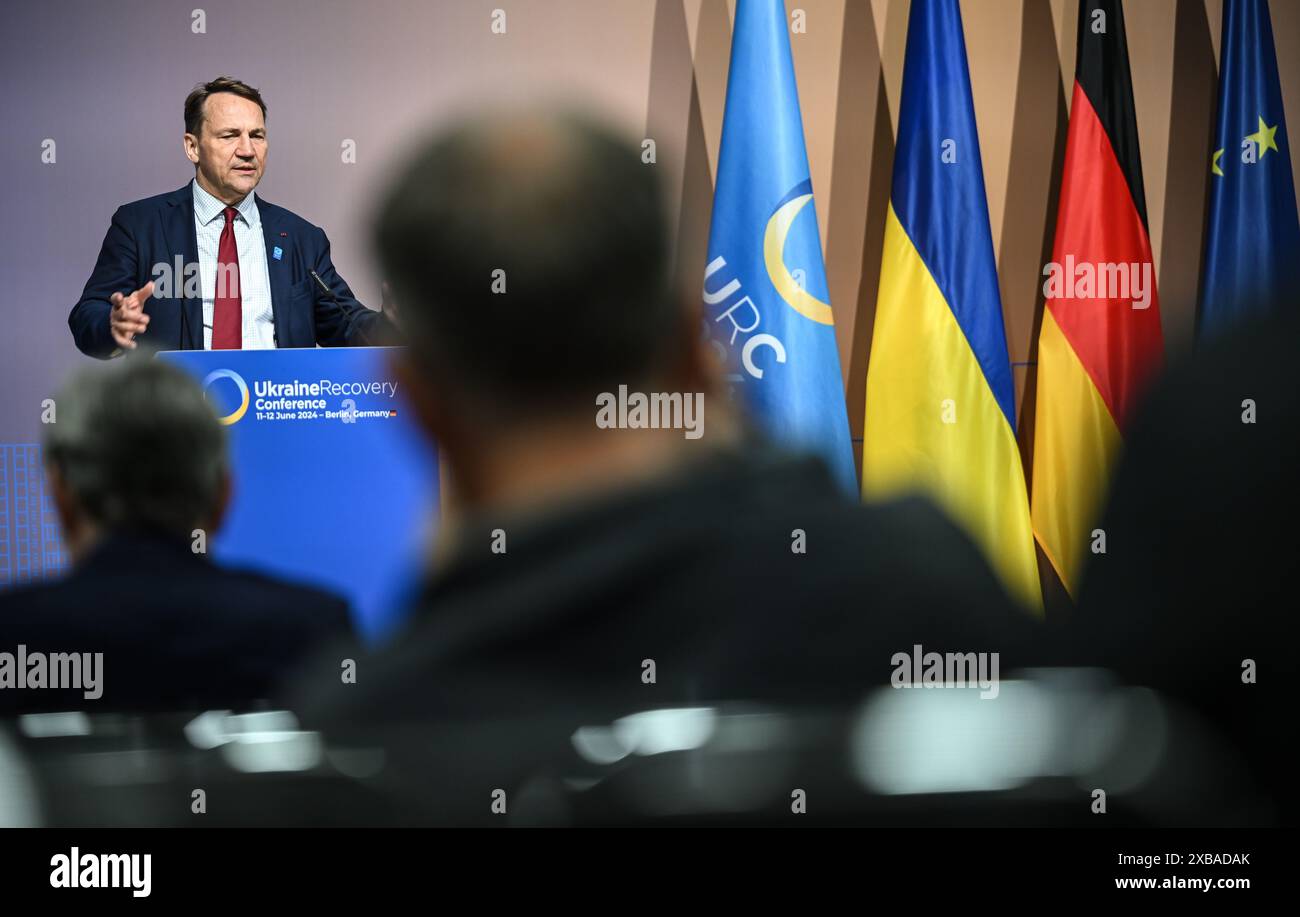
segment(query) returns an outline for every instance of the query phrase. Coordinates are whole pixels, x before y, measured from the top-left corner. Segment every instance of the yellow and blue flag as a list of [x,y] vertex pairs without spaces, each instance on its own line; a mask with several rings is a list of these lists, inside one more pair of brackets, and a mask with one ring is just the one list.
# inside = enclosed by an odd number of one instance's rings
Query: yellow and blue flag
[[839,358],[815,210],[783,0],[737,0],[720,154],[703,294],[712,341],[725,358],[732,390],[745,401],[756,421],[783,445],[820,454],[846,490],[856,495],[857,487]]
[[958,0],[915,0],[911,5],[890,205],[888,209],[873,337],[868,367],[862,489],[869,500],[917,490],[937,500],[982,549],[1012,595],[1036,611],[1042,604],[1026,486],[1015,430],[1014,389],[1005,333]]
[[1293,309],[1300,298],[1300,225],[1268,4],[1266,0],[1226,0],[1223,11],[1218,116],[1211,165],[1210,205],[1197,328],[1203,338],[1248,317],[1257,316],[1288,302]]

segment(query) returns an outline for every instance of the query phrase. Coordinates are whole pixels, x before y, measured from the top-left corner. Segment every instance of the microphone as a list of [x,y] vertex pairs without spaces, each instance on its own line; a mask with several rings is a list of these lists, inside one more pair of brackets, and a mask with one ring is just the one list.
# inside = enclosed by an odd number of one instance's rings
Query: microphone
[[328,297],[337,305],[338,301],[336,296],[315,270],[308,270],[311,277],[325,294]]
[[308,271],[312,278],[324,294],[339,310],[343,317],[349,333],[355,317],[350,315],[340,302],[329,286],[324,281],[314,269]]
[[316,286],[321,287],[321,291],[330,301],[346,319],[347,313],[343,311],[343,305],[334,294],[334,290],[329,289],[329,284],[321,280],[321,275],[313,271],[308,272],[316,282]]
[[[182,350],[187,349],[188,343],[187,312],[187,300],[182,287],[182,295],[179,301],[180,315],[180,330],[179,334],[180,338],[177,349]],[[198,349],[202,349],[202,343],[201,341]]]

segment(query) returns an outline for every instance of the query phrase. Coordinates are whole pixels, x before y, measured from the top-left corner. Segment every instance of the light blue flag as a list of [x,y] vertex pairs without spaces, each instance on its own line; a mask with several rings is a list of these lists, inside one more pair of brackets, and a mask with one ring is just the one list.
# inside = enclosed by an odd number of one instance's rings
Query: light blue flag
[[714,343],[725,355],[733,392],[747,403],[753,417],[779,444],[820,454],[849,493],[858,493],[839,359],[824,269],[783,0],[738,0],[704,286],[705,317]]

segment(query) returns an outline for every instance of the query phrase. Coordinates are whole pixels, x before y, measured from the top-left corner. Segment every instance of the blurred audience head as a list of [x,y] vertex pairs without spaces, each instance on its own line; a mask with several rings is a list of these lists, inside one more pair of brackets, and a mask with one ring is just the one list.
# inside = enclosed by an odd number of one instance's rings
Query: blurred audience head
[[138,531],[186,539],[196,527],[211,532],[219,526],[229,495],[229,477],[224,432],[197,382],[181,370],[142,351],[125,358],[77,372],[55,398],[55,422],[47,425],[43,450],[49,480],[65,538],[75,560],[107,532]]
[[375,239],[378,255],[400,308],[410,350],[398,371],[419,417],[445,450],[455,475],[473,477],[483,456],[501,455],[501,437],[546,430],[542,447],[559,439],[603,449],[614,437],[598,438],[594,420],[597,396],[625,385],[636,391],[711,392],[716,371],[701,335],[699,313],[674,295],[667,218],[655,165],[643,161],[640,147],[581,115],[508,112],[459,123],[422,146],[392,184],[378,212]]

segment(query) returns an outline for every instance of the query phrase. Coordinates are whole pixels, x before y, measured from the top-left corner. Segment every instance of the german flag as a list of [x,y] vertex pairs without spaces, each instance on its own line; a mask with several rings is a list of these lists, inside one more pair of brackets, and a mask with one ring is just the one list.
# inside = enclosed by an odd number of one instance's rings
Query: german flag
[[1077,36],[1077,59],[1052,263],[1044,267],[1046,301],[1038,345],[1038,372],[1031,505],[1035,536],[1071,596],[1077,596],[1084,561],[1096,540],[1092,535],[1124,432],[1147,382],[1163,362],[1163,343],[1147,217],[1124,20],[1120,0],[1081,0]]

